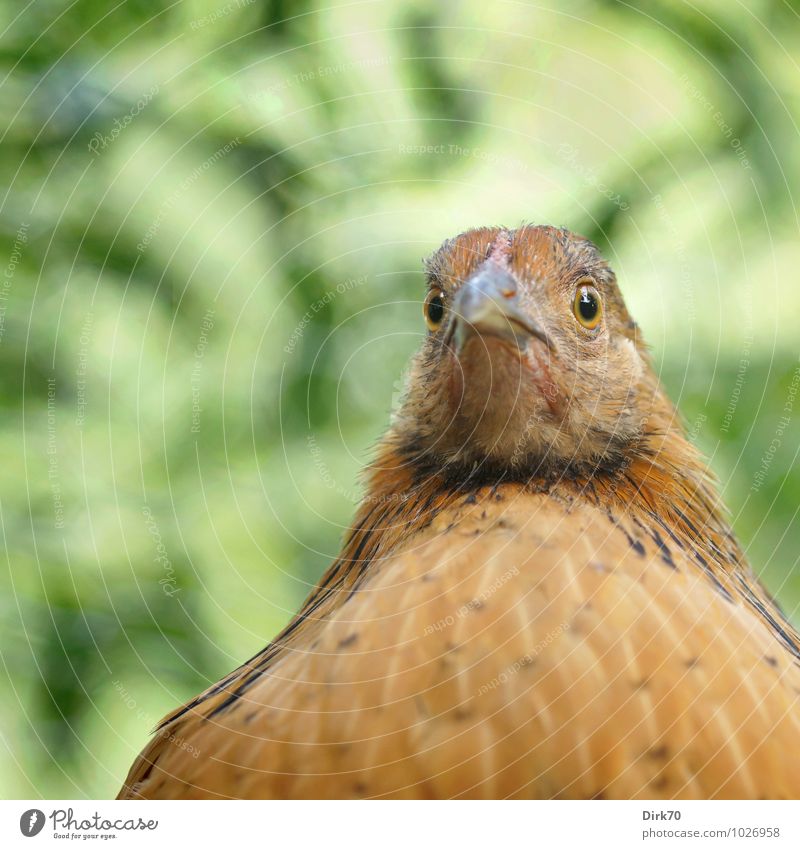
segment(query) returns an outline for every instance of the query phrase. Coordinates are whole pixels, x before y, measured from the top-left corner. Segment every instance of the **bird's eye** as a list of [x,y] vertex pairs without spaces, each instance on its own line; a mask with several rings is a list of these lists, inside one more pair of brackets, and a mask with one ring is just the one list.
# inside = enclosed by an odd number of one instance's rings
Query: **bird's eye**
[[444,303],[444,293],[439,289],[431,289],[425,300],[423,308],[425,320],[429,329],[433,331],[440,325],[444,317],[445,310]]
[[602,315],[602,309],[600,296],[596,289],[590,285],[580,285],[577,289],[573,303],[573,312],[575,317],[582,326],[588,329],[594,329],[599,325]]

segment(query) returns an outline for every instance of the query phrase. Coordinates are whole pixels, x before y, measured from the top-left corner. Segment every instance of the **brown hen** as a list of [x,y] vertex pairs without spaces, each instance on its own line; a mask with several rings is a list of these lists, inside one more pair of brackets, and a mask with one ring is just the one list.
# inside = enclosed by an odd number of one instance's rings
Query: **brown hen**
[[429,259],[425,316],[430,332],[414,360],[407,395],[367,474],[367,491],[339,556],[284,631],[258,655],[168,717],[131,769],[120,798],[277,798],[424,797],[625,798],[800,797],[800,767],[795,754],[800,726],[800,638],[752,573],[728,525],[708,475],[651,368],[639,331],[627,312],[613,274],[590,242],[561,229],[529,226],[516,230],[476,229],[447,242]]

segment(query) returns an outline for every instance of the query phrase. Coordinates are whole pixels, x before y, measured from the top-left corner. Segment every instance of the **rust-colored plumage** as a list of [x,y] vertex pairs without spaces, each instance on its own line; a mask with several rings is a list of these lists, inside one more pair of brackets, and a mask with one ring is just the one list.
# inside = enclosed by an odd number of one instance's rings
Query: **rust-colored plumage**
[[800,638],[755,578],[723,516],[715,490],[653,372],[637,328],[628,314],[612,273],[591,243],[561,229],[527,226],[517,230],[479,229],[447,242],[429,261],[426,307],[430,333],[415,359],[405,401],[367,474],[367,491],[341,552],[289,626],[264,651],[164,720],[154,739],[134,763],[121,798],[529,797],[534,798],[800,798],[800,769],[793,754],[800,731]]

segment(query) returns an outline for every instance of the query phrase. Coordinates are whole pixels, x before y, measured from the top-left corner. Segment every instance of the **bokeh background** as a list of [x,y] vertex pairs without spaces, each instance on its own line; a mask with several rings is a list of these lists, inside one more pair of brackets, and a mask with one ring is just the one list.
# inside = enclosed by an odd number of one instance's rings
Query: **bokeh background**
[[3,569],[0,596],[0,794],[4,797],[109,797],[116,792],[132,759],[161,715],[253,654],[286,622],[333,555],[359,495],[357,477],[402,390],[405,364],[423,335],[421,260],[446,237],[478,224],[556,223],[590,236],[606,251],[649,344],[658,370],[717,475],[735,526],[756,569],[795,622],[800,622],[800,336],[798,185],[800,163],[800,4],[793,2],[526,2],[287,2],[283,0],[183,0],[179,2],[36,0],[0,6],[1,217],[0,222],[0,509]]

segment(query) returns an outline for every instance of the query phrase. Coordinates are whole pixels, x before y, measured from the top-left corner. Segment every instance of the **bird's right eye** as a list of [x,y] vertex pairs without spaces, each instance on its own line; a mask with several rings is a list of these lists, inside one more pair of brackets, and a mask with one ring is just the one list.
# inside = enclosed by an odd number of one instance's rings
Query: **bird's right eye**
[[424,302],[423,309],[425,319],[429,330],[434,331],[439,327],[444,317],[445,310],[444,303],[444,293],[439,289],[434,289],[430,290]]

